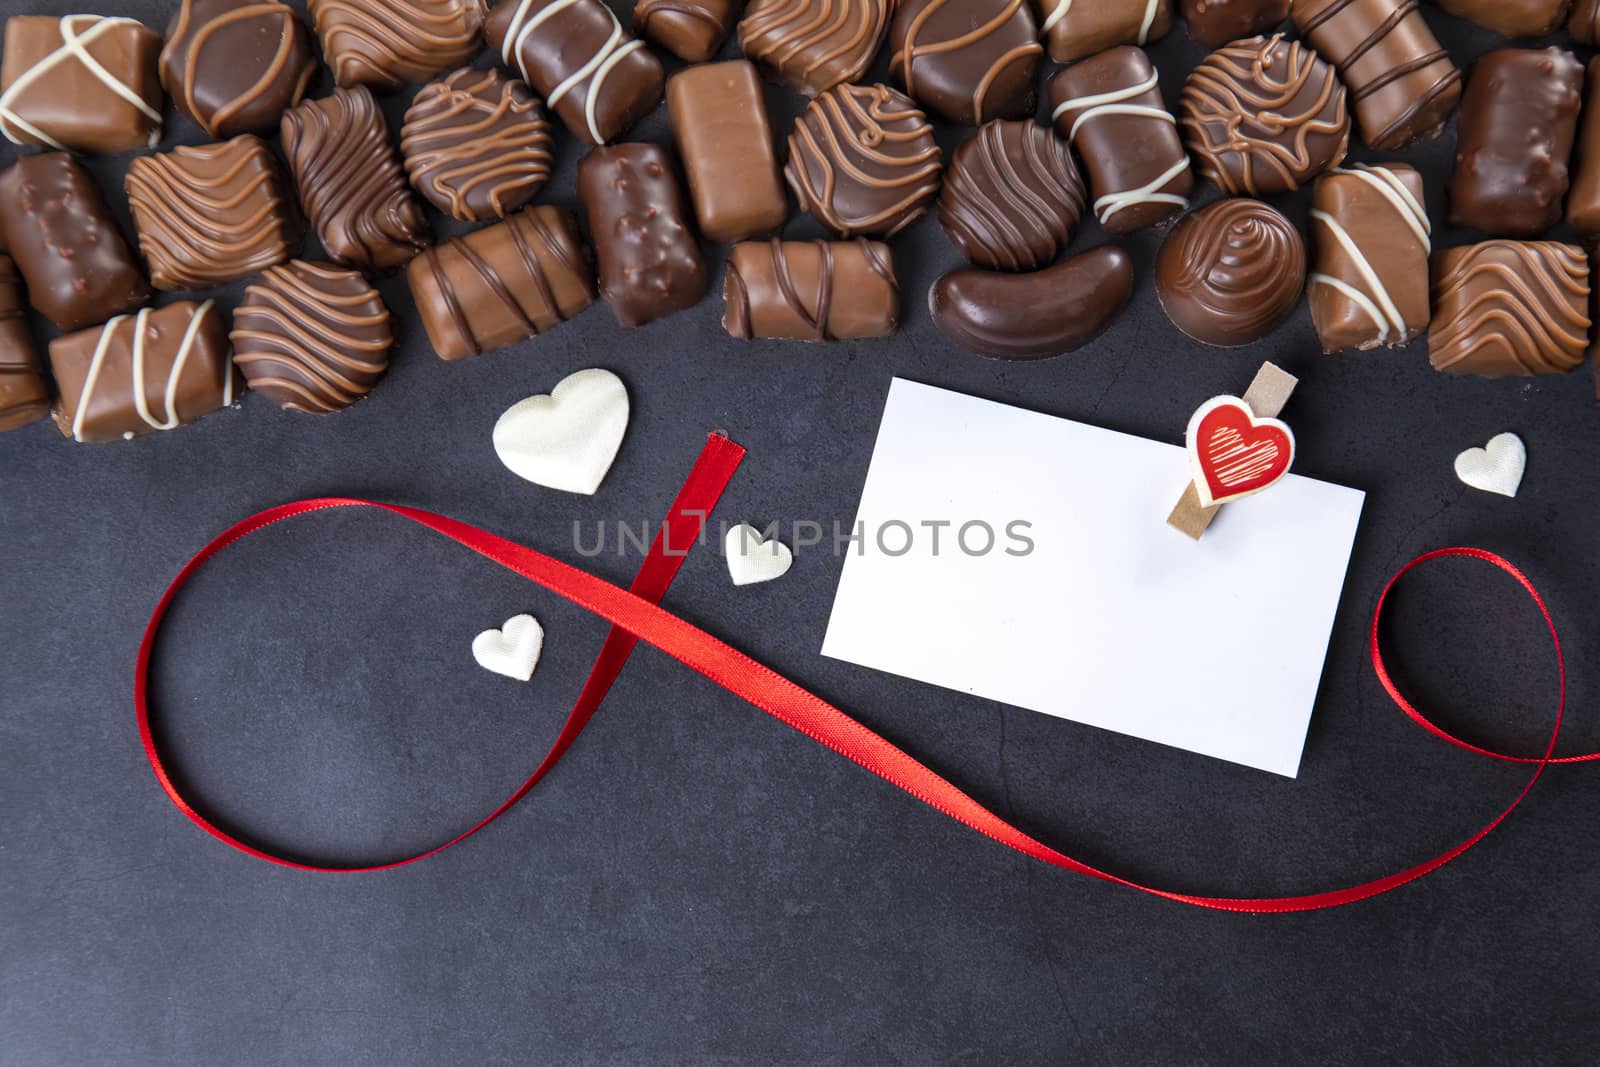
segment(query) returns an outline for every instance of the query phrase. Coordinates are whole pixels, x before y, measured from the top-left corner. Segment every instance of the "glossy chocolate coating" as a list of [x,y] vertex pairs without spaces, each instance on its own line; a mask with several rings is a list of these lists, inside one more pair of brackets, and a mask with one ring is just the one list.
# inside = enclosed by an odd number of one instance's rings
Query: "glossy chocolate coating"
[[322,44],[323,52],[338,85],[346,88],[364,84],[383,92],[426,81],[437,74],[470,61],[478,53],[485,14],[485,0],[308,0],[308,9]]
[[1433,295],[1434,311],[1429,336],[1430,361],[1436,370],[1493,377],[1564,373],[1578,367],[1588,352],[1590,321],[1590,266],[1583,248],[1560,243],[1493,240],[1480,244],[1446,249],[1435,255]]
[[1173,18],[1172,0],[1039,0],[1042,17],[1041,30],[1044,34],[1051,58],[1058,63],[1068,63],[1094,55],[1120,45],[1142,46],[1162,37],[1170,30]]
[[419,206],[410,192],[376,100],[364,85],[353,89],[337,89],[331,96],[303,103],[285,114],[281,124],[283,150],[292,170],[305,212],[329,256],[343,265],[377,271],[401,266],[428,245],[428,227]]
[[1186,21],[1188,37],[1209,48],[1216,49],[1234,41],[1266,33],[1277,28],[1289,16],[1290,0],[1180,0],[1181,12]]
[[1573,55],[1565,50],[1553,48],[1538,50],[1503,49],[1487,53],[1476,62],[1464,96],[1458,134],[1456,166],[1450,189],[1451,222],[1497,236],[1536,237],[1560,222],[1569,180],[1568,169],[1582,98],[1583,68]]
[[609,7],[599,0],[503,0],[493,9],[485,28],[487,40],[506,64],[515,66],[574,135],[595,146],[616,139],[660,103],[666,74],[659,60],[639,41],[625,34]]
[[1235,347],[1258,341],[1272,331],[1297,305],[1306,281],[1306,250],[1299,232],[1279,211],[1260,201],[1240,198],[1217,201],[1183,218],[1170,234],[1159,253],[1156,280],[1158,297],[1169,318],[1181,331],[1200,342],[1221,347]]
[[81,329],[144,304],[152,291],[88,172],[66,153],[26,155],[0,174],[0,233],[24,280],[31,305],[64,332]]
[[500,223],[452,239],[414,259],[406,270],[412,296],[434,350],[443,360],[457,360],[509,345],[545,332],[589,306],[595,295],[593,269],[573,219],[566,213],[547,205],[522,210]]
[[1051,263],[1070,242],[1082,217],[1086,191],[1066,143],[1035,122],[994,120],[955,150],[945,178],[939,202],[939,219],[944,232],[969,261],[983,268],[1016,271],[1036,270]]
[[930,290],[929,305],[934,324],[948,341],[983,355],[1012,360],[1041,359],[1074,351],[1095,338],[1110,324],[1130,300],[1134,282],[1131,258],[1118,246],[1104,245],[1044,270],[1023,275],[981,270],[958,270],[942,276]]
[[496,71],[462,68],[420,90],[406,114],[401,137],[401,150],[412,186],[438,209],[463,222],[503,218],[532,201],[551,175],[553,132],[542,106],[522,81],[505,78]]
[[1567,208],[1567,220],[1585,239],[1600,236],[1600,57],[1589,61],[1587,77],[1587,102],[1583,112],[1576,153],[1577,164],[1572,179]]
[[688,206],[669,153],[653,143],[630,143],[593,149],[579,164],[578,190],[588,216],[598,267],[600,292],[623,327],[636,327],[694,305],[705,294],[709,276],[688,220]]
[[1322,56],[1337,67],[1347,89],[1364,141],[1372,148],[1392,151],[1439,134],[1461,93],[1461,75],[1422,17],[1418,0],[1293,0],[1290,12],[1299,31]]
[[1566,18],[1573,0],[1431,0],[1434,5],[1449,13],[1494,30],[1508,37],[1530,37],[1541,36],[1554,32]]
[[925,115],[903,94],[883,84],[864,86],[840,86],[818,96],[798,119],[790,141],[785,176],[801,208],[843,236],[892,237],[925,213],[940,188],[941,154]]
[[674,75],[668,82],[667,95],[670,123],[683,163],[701,234],[713,242],[732,243],[772,233],[783,226],[788,214],[788,204],[780,179],[762,89],[755,67],[747,59],[691,67]]
[[124,183],[142,251],[157,289],[204,289],[247,277],[290,258],[301,240],[300,227],[283,190],[277,161],[263,141],[249,133],[220,144],[177,148],[173,152],[134,159]]
[[100,326],[62,336],[49,345],[50,362],[60,393],[53,415],[63,434],[83,443],[111,442],[175,428],[233,404],[243,387],[230,360],[226,316],[211,300],[201,303],[186,301],[119,316]]
[[1059,71],[1048,83],[1048,97],[1056,130],[1073,145],[1085,165],[1098,219],[1108,233],[1125,234],[1165,220],[1186,208],[1194,183],[1188,155],[1179,136],[1175,118],[1165,109],[1155,69],[1142,49],[1124,45]]
[[860,80],[870,67],[888,28],[892,7],[891,0],[751,0],[737,30],[741,51],[784,84],[805,95],[813,97],[836,86]]
[[42,375],[38,355],[26,319],[20,277],[10,256],[0,255],[0,433],[42,420],[50,411],[49,393]]
[[743,6],[743,0],[639,0],[633,9],[632,28],[635,33],[688,63],[703,63],[714,57],[732,30]]
[[995,118],[1018,118],[1031,115],[1035,104],[1035,77],[1043,50],[1030,0],[899,0],[889,32],[892,70],[914,100],[939,116],[953,122],[978,125]]
[[1429,267],[1431,235],[1421,174],[1407,164],[1358,165],[1321,176],[1314,185],[1310,224],[1316,258],[1308,289],[1308,302],[1315,327],[1325,352],[1403,345],[1426,329],[1430,318]]
[[276,127],[284,111],[300,102],[317,70],[305,29],[293,10],[279,0],[185,0],[168,28],[166,44],[160,55],[160,81],[182,112],[195,121],[214,139],[226,139],[244,133],[265,133]]
[[1348,148],[1350,123],[1345,90],[1332,67],[1299,42],[1285,41],[1281,34],[1237,41],[1209,55],[1189,76],[1178,108],[1185,142],[1199,162],[1200,171],[1227,194],[1257,196],[1294,190],[1307,180],[1342,161]]
[[1600,41],[1600,0],[1577,0],[1572,9],[1567,29],[1574,39],[1585,44],[1594,44]]
[[887,336],[897,330],[899,319],[899,291],[889,246],[861,238],[844,242],[785,242],[773,237],[770,241],[740,243],[731,250],[724,280],[724,329],[737,339],[767,338],[818,342]]
[[[48,16],[16,15],[6,19],[3,60],[0,64],[0,130],[14,143],[113,155],[154,145],[161,137],[163,96],[157,62],[162,46],[161,34],[131,19],[88,15]],[[74,45],[93,59],[93,67],[80,57]]]
[[386,372],[393,335],[389,313],[377,292],[358,272],[298,260],[271,268],[246,289],[243,301],[235,311],[231,336],[235,362],[253,390],[287,409],[322,415],[343,409],[365,396]]

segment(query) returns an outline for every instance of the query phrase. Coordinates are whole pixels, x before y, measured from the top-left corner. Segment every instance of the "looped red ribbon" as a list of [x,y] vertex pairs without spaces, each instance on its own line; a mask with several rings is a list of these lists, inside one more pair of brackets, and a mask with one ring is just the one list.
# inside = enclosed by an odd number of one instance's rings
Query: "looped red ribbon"
[[[1375,608],[1370,635],[1372,664],[1385,691],[1410,718],[1444,741],[1486,757],[1535,765],[1530,780],[1504,810],[1470,838],[1430,860],[1375,880],[1343,888],[1297,896],[1244,898],[1198,896],[1141,884],[1088,865],[1046,845],[1008,823],[922,763],[838,709],[658,605],[745,452],[721,434],[712,436],[682,489],[634,581],[627,591],[553,558],[457,520],[413,508],[346,498],[311,499],[268,509],[229,528],[199,552],[173,580],[152,614],[138,654],[135,689],[138,724],[146,755],[167,797],[195,824],[225,844],[254,857],[303,871],[378,871],[417,862],[463,841],[495,820],[529,792],[562,757],[590,719],[639,639],[647,642],[756,707],[951,818],[1011,849],[1054,866],[1192,906],[1248,913],[1286,913],[1334,907],[1374,897],[1435,871],[1481,841],[1516,809],[1550,763],[1600,760],[1600,753],[1554,758],[1565,706],[1566,678],[1558,632],[1544,601],[1529,579],[1500,555],[1470,547],[1433,550],[1406,565],[1386,585]],[[150,653],[175,594],[199,568],[225,548],[268,526],[322,510],[347,507],[373,508],[411,521],[454,541],[609,621],[612,625],[589,678],[555,742],[533,773],[496,809],[457,837],[418,855],[376,866],[335,868],[307,865],[258,849],[213,825],[184,797],[164,767],[151,730],[147,696]],[[1427,563],[1456,556],[1486,562],[1512,577],[1535,603],[1549,631],[1556,657],[1560,692],[1554,724],[1542,757],[1521,757],[1494,752],[1465,742],[1432,723],[1401,694],[1385,666],[1377,630],[1388,598],[1401,578]]]

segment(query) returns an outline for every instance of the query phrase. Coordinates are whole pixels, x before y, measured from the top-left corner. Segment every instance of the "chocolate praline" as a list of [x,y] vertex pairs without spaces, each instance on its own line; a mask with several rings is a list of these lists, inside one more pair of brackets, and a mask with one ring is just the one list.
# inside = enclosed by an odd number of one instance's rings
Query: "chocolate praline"
[[1038,40],[1039,32],[1029,0],[899,0],[889,34],[892,49],[891,68],[910,96],[939,116],[953,122],[977,125],[995,118],[1020,118],[1034,111],[1035,78],[1043,48]]
[[1046,358],[1077,350],[1100,334],[1126,305],[1133,291],[1133,262],[1124,250],[1107,244],[1042,271],[1022,275],[980,270],[958,270],[942,276],[929,291],[929,307],[933,322],[947,340],[978,353],[1000,359],[1023,360]]
[[317,69],[306,31],[293,10],[278,0],[185,0],[169,27],[159,63],[161,83],[178,107],[215,139],[227,139],[242,133],[263,133],[275,127],[284,111],[300,102]]
[[1289,220],[1274,208],[1257,200],[1239,198],[1218,201],[1183,218],[1171,232],[1158,255],[1156,283],[1159,300],[1169,319],[1184,333],[1200,342],[1220,347],[1234,347],[1260,340],[1273,330],[1299,301],[1307,275],[1305,242]]
[[1033,121],[995,121],[989,123],[954,151],[940,197],[939,222],[949,238],[973,264],[991,269],[1026,271],[1045,267],[1069,244],[1083,215],[1086,191],[1066,143]]

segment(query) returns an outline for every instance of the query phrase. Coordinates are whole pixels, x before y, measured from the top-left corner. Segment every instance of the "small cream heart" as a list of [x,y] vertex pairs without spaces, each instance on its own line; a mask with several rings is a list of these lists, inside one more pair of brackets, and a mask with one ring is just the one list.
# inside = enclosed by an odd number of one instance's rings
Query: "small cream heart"
[[509,619],[501,629],[489,629],[477,635],[472,644],[473,655],[478,664],[485,669],[509,678],[525,682],[530,680],[541,656],[544,633],[542,626],[532,615],[522,614]]
[[629,398],[624,384],[614,373],[601,369],[578,371],[559,382],[549,395],[530,396],[503,413],[493,430],[493,445],[502,463],[516,475],[544,487],[592,496],[601,485],[617,455],[629,422]]
[[1526,451],[1524,443],[1516,434],[1507,432],[1493,437],[1484,448],[1471,448],[1461,453],[1454,461],[1457,478],[1469,487],[1513,498],[1517,495],[1526,467]]
[[750,525],[742,523],[729,529],[725,535],[724,548],[730,575],[736,587],[772,581],[783,576],[792,567],[793,555],[789,547],[775,540],[764,540],[760,532]]

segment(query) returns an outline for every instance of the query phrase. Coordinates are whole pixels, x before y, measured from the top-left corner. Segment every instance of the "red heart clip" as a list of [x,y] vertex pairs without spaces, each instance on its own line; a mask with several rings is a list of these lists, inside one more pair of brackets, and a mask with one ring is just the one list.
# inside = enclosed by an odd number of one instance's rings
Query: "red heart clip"
[[1291,429],[1279,419],[1256,418],[1244,400],[1223,395],[1207,402],[1193,415],[1187,430],[1188,451],[1195,474],[1195,483],[1203,504],[1208,508],[1242,498],[1270,487],[1287,474],[1293,461],[1295,445]]

